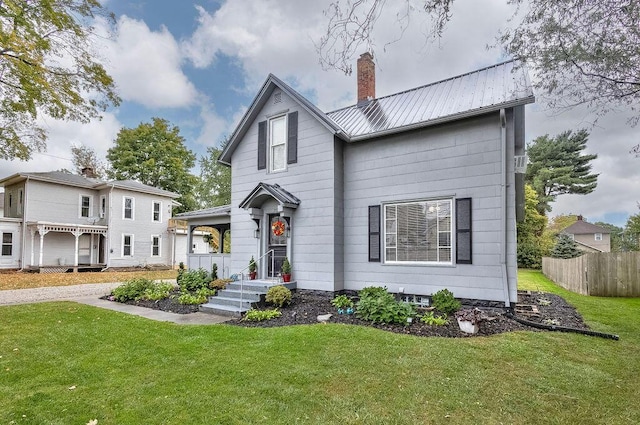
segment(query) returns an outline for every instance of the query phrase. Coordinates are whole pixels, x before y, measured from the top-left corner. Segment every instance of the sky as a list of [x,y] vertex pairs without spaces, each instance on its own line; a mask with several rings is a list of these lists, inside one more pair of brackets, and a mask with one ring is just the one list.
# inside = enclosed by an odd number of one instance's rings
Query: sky
[[[0,179],[15,173],[72,169],[71,146],[82,144],[92,148],[103,159],[121,127],[132,128],[155,117],[163,118],[179,128],[188,148],[199,156],[205,155],[207,147],[218,145],[225,136],[230,135],[270,72],[281,78],[325,112],[356,103],[356,73],[348,76],[337,70],[322,70],[315,46],[326,30],[327,20],[324,13],[331,0],[199,0],[143,0],[139,1],[103,0],[102,4],[117,16],[114,28],[103,21],[96,21],[95,49],[106,69],[114,79],[123,102],[119,107],[107,110],[102,119],[83,124],[39,118],[48,132],[47,151],[34,154],[30,162],[0,160]],[[465,73],[509,59],[497,48],[486,48],[494,44],[498,30],[508,25],[514,10],[505,0],[459,0],[454,3],[451,20],[442,38],[434,42],[426,39],[429,22],[419,15],[414,15],[410,26],[402,33],[399,28],[394,4],[406,3],[389,1],[385,14],[379,18],[374,34],[374,45],[362,46],[360,54],[372,47],[376,64],[376,96],[384,96]],[[553,136],[567,130],[587,128],[590,132],[586,153],[599,155],[593,163],[593,171],[599,174],[597,190],[587,195],[560,195],[552,205],[551,217],[561,214],[581,214],[590,222],[603,221],[623,227],[628,217],[639,212],[637,203],[640,199],[640,156],[631,151],[640,143],[640,127],[633,128],[627,123],[632,111],[622,109],[593,122],[594,116],[584,108],[576,108],[559,114],[549,110],[543,102],[544,94],[536,93],[538,103],[526,107],[526,143],[545,133]]]

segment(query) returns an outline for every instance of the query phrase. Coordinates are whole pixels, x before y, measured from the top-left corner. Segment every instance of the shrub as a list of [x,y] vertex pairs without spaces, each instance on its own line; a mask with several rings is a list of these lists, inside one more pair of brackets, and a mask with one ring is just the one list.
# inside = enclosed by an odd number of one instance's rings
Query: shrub
[[291,302],[292,295],[290,290],[284,286],[280,285],[276,286],[273,286],[268,289],[265,299],[267,303],[272,304],[278,307],[283,307]]
[[183,291],[178,298],[178,302],[181,304],[195,305],[196,304],[202,304],[207,302],[209,296],[215,295],[216,291],[205,287],[199,289],[194,293]]
[[231,279],[216,279],[212,281],[208,285],[210,289],[215,289],[220,290],[225,289],[226,285],[234,281]]
[[364,320],[381,323],[391,323],[406,324],[408,318],[414,317],[416,313],[415,307],[408,303],[400,302],[396,301],[393,295],[387,292],[385,288],[368,287],[359,292],[360,299],[356,306],[356,312],[358,316]]
[[243,320],[250,321],[261,321],[268,320],[280,317],[283,314],[279,310],[275,309],[269,310],[263,310],[251,309],[245,313]]
[[177,284],[180,284],[181,278],[185,271],[185,266],[184,262],[180,262],[179,265],[176,281]]
[[460,302],[456,300],[452,292],[447,289],[443,289],[436,292],[432,297],[432,306],[437,310],[447,315],[452,314],[459,310],[461,306]]
[[445,325],[449,323],[446,316],[438,316],[434,315],[434,313],[430,311],[422,316],[420,320],[422,322],[428,325],[432,325],[439,326]]
[[337,295],[331,302],[332,305],[337,308],[342,309],[349,308],[353,308],[354,305],[353,302],[348,296],[344,295]]
[[184,272],[181,277],[179,284],[182,291],[194,292],[202,288],[206,288],[210,280],[207,271],[201,268],[197,270],[189,270]]
[[112,295],[117,302],[125,302],[131,300],[137,300],[141,299],[145,293],[145,291],[153,289],[154,282],[152,280],[144,278],[136,278],[129,280],[117,287],[112,291]]
[[291,265],[287,257],[285,257],[283,262],[281,266],[281,273],[284,274],[291,274]]
[[148,300],[152,300],[156,301],[161,299],[168,298],[171,292],[174,288],[173,284],[166,282],[162,282],[158,283],[154,283],[151,287],[145,289],[142,299]]

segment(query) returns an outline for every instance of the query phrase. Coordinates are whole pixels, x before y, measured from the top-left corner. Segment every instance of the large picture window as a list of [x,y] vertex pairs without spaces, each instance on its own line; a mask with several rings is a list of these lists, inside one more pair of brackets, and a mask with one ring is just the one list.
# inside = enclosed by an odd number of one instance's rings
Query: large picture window
[[269,120],[269,163],[270,171],[281,171],[286,169],[286,138],[287,134],[286,123],[286,115]]
[[384,215],[383,224],[384,262],[389,263],[425,263],[452,264],[452,242],[453,238],[452,219],[452,199],[447,199],[409,202],[384,205]]

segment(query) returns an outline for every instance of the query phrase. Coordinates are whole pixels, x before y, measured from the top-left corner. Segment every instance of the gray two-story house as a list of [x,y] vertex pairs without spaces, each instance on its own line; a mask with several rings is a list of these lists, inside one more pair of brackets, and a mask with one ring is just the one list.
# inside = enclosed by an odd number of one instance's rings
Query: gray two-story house
[[271,252],[279,259],[286,255],[292,263],[292,274],[298,288],[329,291],[358,290],[368,286],[385,286],[392,292],[427,296],[446,287],[458,297],[498,301],[507,305],[516,302],[516,197],[522,198],[522,177],[516,175],[516,159],[524,159],[524,105],[535,101],[526,70],[513,60],[392,95],[377,98],[375,94],[375,69],[372,56],[366,52],[358,61],[358,99],[355,105],[325,113],[277,77],[270,74],[218,159],[232,169],[231,207],[213,218],[228,214],[231,230],[231,273],[245,270],[251,257],[260,258],[258,276],[269,276],[279,263],[270,259]]
[[84,175],[76,175],[60,172],[37,172],[33,173],[18,173],[0,180],[0,186],[4,186],[4,217],[0,222],[4,244],[0,266],[5,268],[42,269],[61,271],[84,266],[98,269],[112,267],[133,267],[157,264],[172,265],[175,238],[168,225],[177,194],[132,181],[103,181]]

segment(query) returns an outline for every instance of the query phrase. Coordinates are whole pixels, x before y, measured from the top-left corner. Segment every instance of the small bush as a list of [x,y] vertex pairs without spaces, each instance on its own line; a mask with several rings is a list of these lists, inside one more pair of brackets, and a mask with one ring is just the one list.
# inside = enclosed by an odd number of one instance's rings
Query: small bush
[[171,292],[174,288],[173,284],[166,282],[162,282],[160,283],[156,283],[152,286],[146,289],[143,294],[142,299],[155,301],[163,299],[168,298]]
[[414,317],[416,313],[415,307],[408,303],[400,302],[396,301],[393,295],[387,292],[385,288],[369,287],[359,292],[360,299],[356,306],[356,312],[359,318],[377,323],[391,323],[406,324],[408,318]]
[[278,307],[282,307],[290,303],[292,298],[291,291],[282,285],[278,285],[269,288],[266,295],[265,299],[267,303],[272,304]]
[[234,281],[231,279],[216,279],[212,281],[208,285],[210,289],[214,289],[221,290],[225,289],[226,285]]
[[353,308],[354,305],[352,300],[349,297],[345,295],[337,295],[331,302],[332,305],[338,309]]
[[446,316],[438,316],[434,315],[434,313],[430,311],[422,316],[420,320],[422,322],[428,325],[432,325],[437,326],[447,325],[449,322]]
[[443,289],[436,292],[432,297],[432,306],[437,310],[447,315],[453,314],[460,309],[461,303],[457,300],[455,298],[452,292],[447,289]]
[[152,290],[154,283],[152,280],[144,278],[136,278],[129,280],[117,287],[112,291],[112,295],[117,302],[124,302],[132,300],[138,300],[142,298],[147,290]]
[[197,270],[191,270],[185,271],[182,275],[180,280],[179,285],[182,291],[194,292],[202,288],[206,288],[210,280],[207,271],[201,268]]
[[216,263],[213,263],[212,267],[211,278],[213,280],[217,280],[218,278],[218,273],[217,275],[218,267]]
[[245,313],[243,320],[250,321],[261,321],[268,320],[276,318],[281,317],[282,313],[277,309],[267,310],[263,310],[251,309]]
[[178,302],[181,304],[195,305],[196,304],[202,304],[207,302],[209,296],[212,296],[216,294],[217,291],[206,288],[200,288],[194,293],[184,291],[178,298]]
[[176,283],[179,285],[183,274],[185,273],[185,266],[184,262],[180,262],[177,274]]

